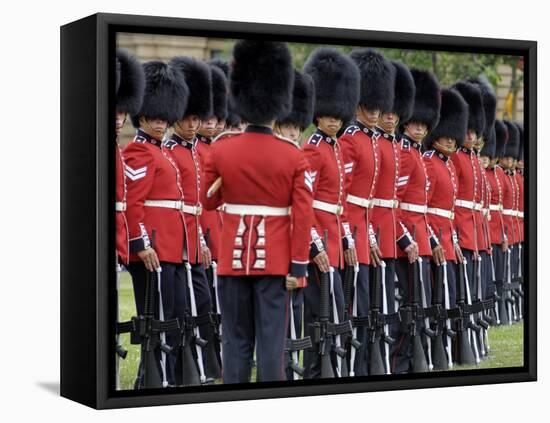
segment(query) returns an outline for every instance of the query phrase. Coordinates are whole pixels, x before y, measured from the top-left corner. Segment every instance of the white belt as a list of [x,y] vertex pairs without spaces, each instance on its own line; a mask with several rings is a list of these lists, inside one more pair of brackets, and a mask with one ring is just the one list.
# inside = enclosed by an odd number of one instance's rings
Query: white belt
[[290,214],[291,207],[275,207],[259,205],[237,204],[230,204],[226,203],[224,206],[224,211],[229,214],[246,215],[276,216],[286,216]]
[[482,207],[480,203],[476,203],[472,201],[462,200],[458,199],[456,200],[455,201],[455,205],[461,207],[466,208],[472,210],[481,210],[481,206]]
[[313,208],[331,213],[337,215],[341,215],[343,212],[343,206],[338,204],[333,204],[318,200],[314,200],[313,203]]
[[503,209],[502,205],[500,204],[490,204],[489,206],[489,210],[494,211],[502,211]]
[[402,210],[425,214],[426,213],[428,209],[427,205],[420,205],[408,203],[405,203],[401,202],[399,206]]
[[517,216],[521,218],[524,218],[524,212],[522,211],[518,211],[517,214],[518,212]]
[[485,208],[482,208],[481,211],[483,216],[488,216],[489,214],[489,209]]
[[126,202],[116,202],[115,205],[115,210],[118,212],[122,212],[126,211],[127,206]]
[[428,206],[427,211],[428,213],[432,214],[451,219],[451,220],[454,219],[454,213],[452,210],[448,210],[439,208],[429,208]]
[[483,210],[481,209],[483,208],[481,203],[475,203],[474,208],[474,210],[479,211]]
[[181,201],[169,200],[146,200],[144,203],[145,206],[150,207],[157,207],[174,209],[182,211],[182,212],[194,215],[200,215],[202,212],[202,205],[196,205],[194,206],[188,205]]
[[364,208],[372,208],[374,204],[369,200],[365,198],[359,197],[349,194],[347,196],[347,202],[351,203]]
[[502,212],[503,215],[512,216],[517,216],[517,211],[512,209],[503,209]]
[[382,207],[385,208],[389,208],[393,209],[398,208],[399,204],[399,201],[393,199],[391,200],[374,198],[371,200],[374,206]]

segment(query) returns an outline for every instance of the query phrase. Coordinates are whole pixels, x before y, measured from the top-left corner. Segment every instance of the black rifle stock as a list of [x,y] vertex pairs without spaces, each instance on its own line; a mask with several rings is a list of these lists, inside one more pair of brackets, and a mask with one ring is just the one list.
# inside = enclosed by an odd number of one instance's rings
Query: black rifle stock
[[469,315],[470,311],[465,302],[465,285],[467,282],[465,279],[463,263],[458,263],[457,268],[458,278],[457,301],[457,305],[460,311],[459,317],[457,319],[457,326],[459,354],[458,360],[460,364],[472,365],[476,364],[471,344],[470,342],[468,325],[469,321]]

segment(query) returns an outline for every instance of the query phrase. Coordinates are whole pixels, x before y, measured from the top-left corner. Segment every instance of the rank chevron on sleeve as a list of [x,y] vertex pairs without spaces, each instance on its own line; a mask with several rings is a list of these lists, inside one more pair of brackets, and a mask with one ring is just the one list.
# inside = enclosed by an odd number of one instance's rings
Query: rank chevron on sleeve
[[146,176],[147,166],[142,167],[137,169],[134,169],[127,165],[125,167],[125,174],[130,180],[135,181],[140,179]]

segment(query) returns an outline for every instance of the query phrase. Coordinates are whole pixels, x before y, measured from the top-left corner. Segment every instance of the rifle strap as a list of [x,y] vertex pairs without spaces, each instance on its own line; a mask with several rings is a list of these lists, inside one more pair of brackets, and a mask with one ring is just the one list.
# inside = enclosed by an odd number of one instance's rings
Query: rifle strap
[[293,352],[302,350],[312,348],[312,341],[310,336],[308,336],[303,338],[297,339],[291,339],[287,338],[286,340],[285,347],[285,351],[288,352]]

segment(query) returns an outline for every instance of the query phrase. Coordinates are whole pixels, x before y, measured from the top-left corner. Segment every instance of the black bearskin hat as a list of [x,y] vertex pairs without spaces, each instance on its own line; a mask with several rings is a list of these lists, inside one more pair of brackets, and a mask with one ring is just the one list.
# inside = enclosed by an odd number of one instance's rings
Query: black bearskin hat
[[519,156],[519,152],[520,138],[519,130],[515,123],[508,120],[502,120],[506,126],[508,133],[508,138],[504,150],[504,157],[512,157],[516,160]]
[[495,140],[496,142],[495,157],[499,158],[500,157],[504,157],[504,152],[505,148],[508,138],[508,131],[506,126],[502,120],[495,120]]
[[441,101],[440,118],[436,127],[429,133],[425,142],[426,148],[430,149],[433,142],[440,138],[450,138],[455,140],[458,147],[462,144],[467,132],[468,114],[468,105],[462,97],[455,89],[441,89]]
[[350,53],[350,58],[355,62],[359,69],[360,73],[360,93],[359,104],[368,110],[387,110],[391,109],[394,102],[395,78],[395,67],[380,53],[370,49],[356,49]]
[[267,123],[285,116],[290,112],[292,104],[292,94],[294,82],[294,76],[291,53],[286,43],[269,41],[241,40],[235,44],[233,51],[233,61],[230,68],[230,90],[236,113],[243,119],[250,123],[257,124]]
[[299,127],[303,130],[311,124],[313,119],[313,112],[315,97],[314,86],[312,78],[309,75],[300,73],[299,71],[295,71],[293,95],[292,110],[290,114],[279,121],[282,124],[288,123],[297,125]]
[[452,88],[456,89],[462,96],[467,103],[469,107],[468,129],[474,131],[478,137],[482,136],[485,126],[485,113],[483,107],[481,92],[477,85],[464,81],[458,81]]
[[416,89],[414,100],[413,112],[408,122],[417,122],[427,124],[428,131],[432,131],[439,121],[441,104],[441,96],[439,84],[435,75],[428,71],[416,69],[411,69],[411,71]]
[[189,98],[187,108],[184,114],[179,118],[190,115],[196,115],[201,119],[206,119],[212,116],[213,112],[212,105],[212,79],[210,67],[204,62],[193,57],[183,56],[171,58],[169,65],[181,72],[189,89]]
[[484,143],[483,147],[480,152],[480,156],[486,156],[491,159],[495,158],[496,147],[496,143],[495,124],[493,124],[488,132],[485,128]]
[[138,113],[132,116],[132,123],[137,129],[139,126],[139,117],[144,116],[148,118],[157,118],[167,121],[170,126],[172,124],[183,116],[187,107],[189,93],[189,89],[185,81],[180,72],[164,63],[160,61],[151,61],[143,64],[144,73],[146,82],[143,102],[141,108]]
[[524,130],[523,125],[524,124],[516,123],[519,133],[519,147],[518,160],[524,160],[524,145],[525,147],[524,140]]
[[228,82],[226,77],[223,71],[218,67],[214,65],[210,64],[212,80],[213,104],[213,115],[217,117],[219,120],[223,120],[227,118],[228,110]]
[[469,81],[477,86],[480,90],[482,98],[483,107],[485,115],[485,129],[483,132],[483,138],[486,139],[494,129],[494,124],[496,117],[497,98],[493,88],[490,84],[488,80],[480,78],[470,78]]
[[358,66],[347,56],[334,48],[318,48],[310,56],[304,66],[304,73],[310,75],[314,82],[315,92],[314,118],[327,116],[341,119],[345,123],[354,118],[359,99],[360,85],[360,76]]
[[137,59],[127,51],[123,49],[117,49],[116,56],[116,110],[133,115],[138,112],[142,104],[145,85],[145,78],[143,68]]
[[409,120],[413,112],[413,109],[416,89],[413,77],[408,67],[401,63],[396,61],[391,61],[396,70],[395,83],[395,96],[393,106],[391,110],[385,110],[390,111],[398,115],[400,122],[405,122]]
[[[234,105],[232,99],[231,93],[228,91],[227,102],[227,110],[226,125],[229,126],[234,127],[238,126],[241,122],[240,117],[236,114]],[[224,74],[227,79],[228,83],[228,90],[229,88],[229,64],[221,59],[214,59],[209,62],[212,66],[214,66],[220,69]]]

